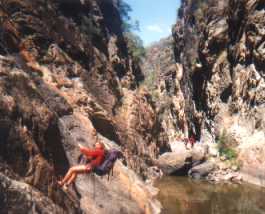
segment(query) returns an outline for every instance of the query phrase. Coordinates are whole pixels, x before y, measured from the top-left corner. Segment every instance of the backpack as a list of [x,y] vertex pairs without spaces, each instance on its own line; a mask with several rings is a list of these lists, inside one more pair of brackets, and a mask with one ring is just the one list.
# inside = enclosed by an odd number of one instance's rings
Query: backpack
[[112,174],[113,172],[113,168],[115,163],[117,159],[122,157],[122,153],[118,150],[116,149],[112,149],[108,151],[105,157],[105,159],[101,165],[94,168],[94,172],[98,175],[100,176],[104,176],[104,175],[108,174],[108,178],[109,180],[109,175],[112,170]]

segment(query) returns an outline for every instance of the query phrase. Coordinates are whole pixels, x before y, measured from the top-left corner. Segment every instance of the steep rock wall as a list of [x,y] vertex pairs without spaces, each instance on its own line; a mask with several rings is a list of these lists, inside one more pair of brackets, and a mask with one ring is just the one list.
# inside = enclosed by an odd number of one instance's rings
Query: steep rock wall
[[[215,142],[217,136],[221,136],[223,132],[228,133],[238,154],[242,165],[241,172],[246,175],[246,179],[259,184],[264,178],[265,171],[261,168],[265,161],[262,157],[265,139],[264,132],[264,23],[265,5],[263,1],[243,1],[239,0],[225,1],[186,1],[182,1],[182,5],[179,11],[179,19],[173,30],[173,35],[175,42],[175,53],[176,61],[183,65],[182,91],[185,97],[185,111],[188,122],[189,129],[196,131],[197,136],[200,136],[203,141],[208,141]],[[260,169],[254,172],[251,168]]]
[[[137,90],[139,77],[139,70],[135,71],[133,61],[128,54],[126,42],[122,34],[120,17],[118,7],[119,1],[102,0],[98,1],[90,0],[46,1],[42,0],[34,1],[2,0],[0,6],[1,27],[0,32],[0,131],[1,135],[0,154],[1,161],[9,170],[1,170],[1,179],[9,184],[1,186],[1,195],[7,202],[0,205],[11,204],[4,209],[16,212],[19,207],[12,207],[12,197],[8,193],[8,188],[14,185],[20,188],[36,188],[36,192],[45,198],[43,203],[54,203],[59,209],[63,209],[68,213],[78,213],[82,210],[89,213],[91,209],[100,213],[104,213],[107,206],[110,213],[124,213],[124,203],[120,202],[113,206],[94,203],[93,197],[87,195],[92,193],[81,189],[94,178],[85,177],[83,183],[77,183],[77,190],[67,194],[56,186],[56,180],[65,173],[68,168],[77,162],[78,157],[74,148],[77,144],[82,142],[91,146],[96,139],[96,135],[113,142],[121,147],[125,153],[127,165],[137,171],[142,177],[146,177],[146,171],[153,157],[157,155],[161,146],[155,137],[158,124],[154,110],[154,106],[147,92]],[[159,205],[150,191],[145,189],[143,181],[130,171],[132,179],[127,179],[127,183],[138,190],[123,197],[131,205],[126,208],[126,212],[143,212],[150,213],[159,211]],[[72,124],[84,123],[86,133],[94,133],[88,141],[82,140],[82,136],[70,143],[65,139],[74,139],[68,136],[75,127],[70,125],[69,130],[65,131],[61,125],[63,118],[74,117]],[[122,194],[123,189],[118,189],[116,194],[109,194],[107,200],[99,199],[104,202],[120,200],[118,193]],[[29,198],[31,206],[43,206],[34,201]],[[126,175],[126,169],[117,171],[122,175]],[[23,210],[28,205],[17,203]],[[106,185],[111,192],[115,186]],[[139,192],[144,196],[139,201]],[[118,179],[117,185],[122,184]]]
[[161,125],[160,138],[165,140],[167,142],[171,142],[178,138],[188,134],[188,124],[186,116],[184,110],[185,102],[180,83],[182,79],[183,73],[183,66],[175,61],[175,58],[173,48],[174,48],[173,37],[167,37],[169,38],[162,39],[158,42],[153,44],[146,49],[146,54],[142,68],[143,72],[145,72],[146,78],[144,84],[147,87],[154,99],[156,104],[156,113],[158,117],[159,123]]

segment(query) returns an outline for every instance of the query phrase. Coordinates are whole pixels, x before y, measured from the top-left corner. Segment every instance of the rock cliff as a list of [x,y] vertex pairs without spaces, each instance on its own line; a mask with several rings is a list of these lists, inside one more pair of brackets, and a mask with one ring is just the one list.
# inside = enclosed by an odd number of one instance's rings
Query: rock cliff
[[183,66],[183,77],[181,81],[181,87],[185,100],[185,114],[188,122],[189,132],[195,132],[204,142],[214,142],[226,132],[226,142],[233,142],[228,145],[235,149],[241,166],[241,170],[246,180],[257,183],[265,178],[265,172],[262,168],[265,161],[262,157],[265,139],[264,132],[264,97],[265,93],[264,82],[264,40],[265,6],[264,1],[257,0],[207,1],[184,1],[179,11],[179,19],[173,29],[173,35],[175,43],[175,61]]
[[[148,166],[164,146],[156,140],[159,128],[154,105],[148,92],[138,89],[139,80],[143,77],[139,70],[134,69],[134,61],[128,53],[127,44],[122,32],[119,10],[119,1],[96,0],[40,0],[34,1],[0,0],[0,92],[0,157],[1,161],[0,176],[0,207],[2,212],[23,213],[50,212],[50,208],[55,213],[158,213],[161,207],[154,197],[156,192],[138,177],[146,178]],[[114,171],[114,177],[109,181],[92,176],[82,176],[77,180],[75,188],[66,192],[57,187],[56,181],[72,165],[77,164],[78,158],[77,142],[91,147],[98,136],[107,144],[122,149],[126,158],[124,166],[120,161]]]
[[[235,161],[244,179],[251,182],[264,185],[265,172],[262,167],[264,163],[264,144],[265,140],[264,123],[265,90],[264,85],[264,44],[265,2],[258,0],[237,0],[227,1],[205,0],[196,1],[190,0],[183,0],[179,9],[177,23],[172,27],[173,45],[170,38],[162,40],[147,49],[147,57],[143,67],[149,78],[152,86],[150,90],[157,104],[157,114],[163,128],[164,134],[170,145],[175,145],[179,137],[195,135],[195,138],[209,145],[209,155],[218,156],[221,146],[225,146],[230,155],[236,156]],[[145,85],[151,84],[147,80]],[[176,159],[172,155],[172,162]],[[174,53],[169,49],[173,47]]]
[[[152,165],[159,163],[165,171],[188,170],[195,165],[189,173],[204,176],[216,167],[207,162],[203,165],[195,166],[206,160],[207,153],[214,156],[219,155],[212,151],[218,146],[215,142],[224,142],[236,152],[241,174],[245,180],[262,185],[265,178],[264,161],[265,96],[264,69],[265,29],[265,3],[261,0],[227,0],[223,1],[211,0],[182,0],[176,25],[172,29],[172,36],[161,41],[148,48],[146,60],[142,67],[147,77],[144,82],[145,87],[140,86],[143,74],[131,55],[122,31],[122,23],[119,11],[120,0],[6,0],[0,0],[0,173],[0,207],[2,212],[24,213],[159,213],[161,208],[155,197],[157,190],[145,182],[152,175]],[[114,174],[109,181],[106,177],[100,178],[94,175],[83,175],[78,178],[75,185],[67,192],[57,187],[56,180],[65,173],[69,167],[78,163],[79,152],[77,148],[78,143],[91,147],[100,138],[107,147],[116,147],[123,151],[126,160],[115,165]],[[190,151],[179,146],[178,139],[192,135],[211,147],[197,145]]]
[[183,73],[183,69],[181,64],[175,62],[174,52],[173,49],[174,45],[172,36],[168,37],[169,38],[162,39],[158,42],[151,45],[150,47],[146,48],[146,56],[143,63],[142,68],[143,72],[145,72],[146,78],[143,84],[148,88],[155,101],[156,105],[156,112],[161,126],[160,136],[168,142],[170,142],[186,133],[187,134],[188,129],[187,124],[187,120],[184,113],[184,96],[182,92],[180,82],[182,78]]

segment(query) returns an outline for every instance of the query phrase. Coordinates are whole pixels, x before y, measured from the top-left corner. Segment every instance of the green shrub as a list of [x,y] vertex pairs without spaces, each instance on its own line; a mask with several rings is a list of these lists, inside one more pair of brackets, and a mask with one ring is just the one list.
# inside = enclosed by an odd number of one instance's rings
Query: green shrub
[[217,140],[218,146],[218,150],[220,155],[223,156],[227,156],[225,157],[229,160],[235,159],[237,158],[237,154],[234,148],[233,148],[235,145],[235,143],[231,136],[224,130],[220,136],[219,136]]
[[128,14],[133,11],[132,10],[131,6],[123,0],[118,0],[117,3],[118,8],[120,15],[122,23],[122,30],[124,34],[126,41],[128,49],[129,54],[131,55],[134,63],[139,65],[142,61],[142,59],[145,55],[145,49],[143,45],[143,42],[139,36],[134,33],[135,31],[139,31],[140,29],[138,20],[132,20],[130,15]]
[[221,155],[227,156],[225,157],[229,160],[235,159],[237,156],[236,151],[234,149],[230,148],[223,148],[219,149],[220,156]]

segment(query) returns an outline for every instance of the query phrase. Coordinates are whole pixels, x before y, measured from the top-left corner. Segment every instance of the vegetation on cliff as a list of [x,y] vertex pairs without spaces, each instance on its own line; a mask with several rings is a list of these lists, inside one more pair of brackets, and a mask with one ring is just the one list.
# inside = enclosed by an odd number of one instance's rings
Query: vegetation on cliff
[[142,60],[145,55],[145,49],[143,46],[143,42],[139,36],[134,33],[134,31],[139,31],[140,29],[140,24],[138,20],[134,21],[132,19],[130,15],[129,14],[132,10],[132,9],[129,4],[128,4],[123,0],[119,0],[118,5],[118,6],[122,21],[122,28],[126,39],[129,52],[129,53],[132,57],[134,61],[137,65],[143,62],[142,61]]

